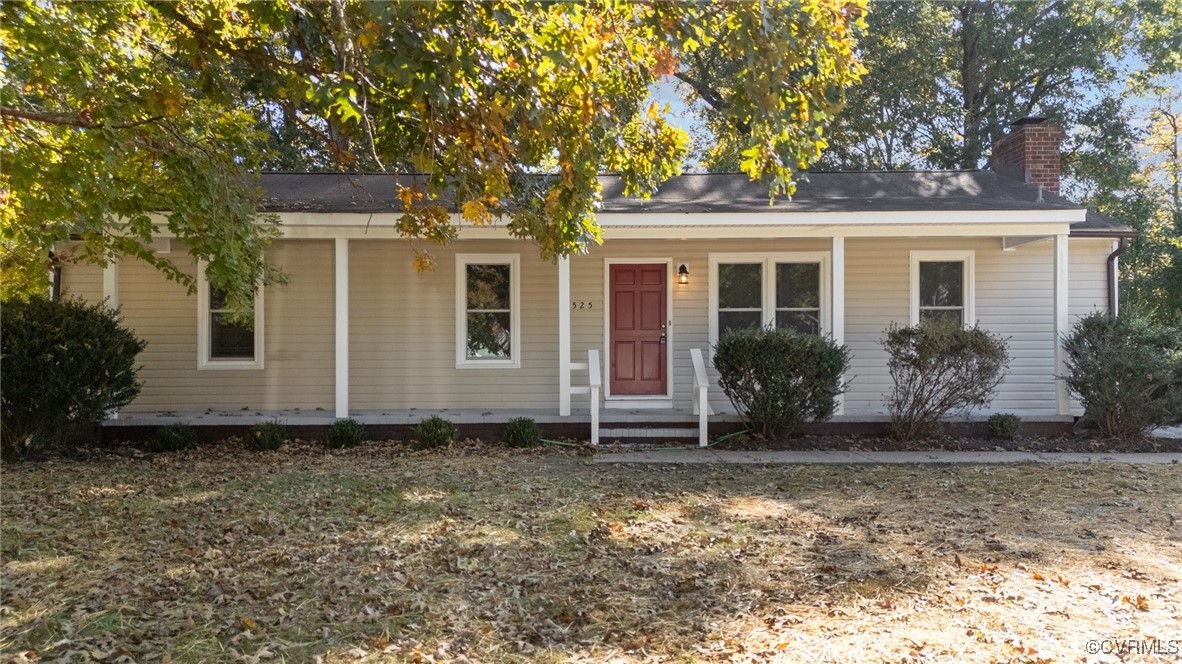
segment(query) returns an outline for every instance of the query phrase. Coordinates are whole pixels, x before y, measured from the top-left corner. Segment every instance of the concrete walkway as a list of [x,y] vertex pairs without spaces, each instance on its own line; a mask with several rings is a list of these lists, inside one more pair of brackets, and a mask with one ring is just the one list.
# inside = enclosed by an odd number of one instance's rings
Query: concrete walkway
[[624,463],[670,464],[945,464],[1072,463],[1146,464],[1182,464],[1182,453],[1095,453],[965,452],[934,451],[928,452],[818,451],[718,451],[709,449],[687,448],[681,450],[641,450],[626,452],[595,454],[595,463],[605,464]]

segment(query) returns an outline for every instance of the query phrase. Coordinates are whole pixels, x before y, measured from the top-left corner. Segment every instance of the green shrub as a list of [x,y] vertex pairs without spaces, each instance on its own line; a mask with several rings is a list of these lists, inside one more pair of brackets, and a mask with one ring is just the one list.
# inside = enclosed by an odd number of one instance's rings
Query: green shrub
[[804,421],[829,419],[835,411],[837,398],[847,387],[840,381],[849,364],[849,350],[828,339],[787,329],[769,329],[750,328],[728,331],[716,345],[713,360],[719,375],[719,385],[751,429],[767,438],[792,434]]
[[342,419],[333,423],[330,428],[325,442],[328,447],[336,449],[349,448],[358,446],[365,440],[366,434],[364,427],[358,422],[352,419]]
[[198,438],[196,428],[187,424],[175,423],[160,427],[154,431],[148,442],[148,449],[153,452],[160,453],[178,451],[191,449],[197,446]]
[[48,452],[69,441],[82,431],[101,423],[108,412],[125,406],[138,395],[141,385],[136,379],[135,359],[146,343],[120,325],[120,315],[99,304],[89,305],[74,299],[54,301],[35,297],[28,301],[5,302],[0,320],[0,452],[5,457]]
[[533,419],[526,417],[520,417],[508,421],[503,439],[505,446],[516,448],[524,448],[537,446],[541,444],[541,431]]
[[271,451],[280,449],[288,437],[286,427],[276,422],[263,422],[256,425],[250,429],[245,437],[244,442],[247,448],[257,451]]
[[423,420],[414,428],[413,435],[414,439],[421,448],[434,448],[449,445],[454,439],[457,433],[456,428],[450,421],[437,416],[433,416]]
[[1182,412],[1182,328],[1165,326],[1140,315],[1125,315],[1114,317],[1104,313],[1095,313],[1080,319],[1063,341],[1066,354],[1067,386],[1081,401],[1085,409],[1085,419],[1097,425],[1103,435],[1113,437],[1140,437],[1150,428],[1176,420]]
[[987,405],[992,399],[1010,361],[1005,340],[978,327],[965,329],[956,321],[936,320],[909,327],[890,326],[881,342],[888,354],[888,369],[894,385],[886,403],[892,418],[892,435],[898,440],[910,440],[930,436],[936,432],[942,418],[951,415],[967,415],[973,408]]
[[1007,413],[997,413],[990,416],[986,422],[988,433],[991,438],[1003,440],[1012,440],[1016,439],[1020,431],[1022,423],[1022,418],[1018,415]]

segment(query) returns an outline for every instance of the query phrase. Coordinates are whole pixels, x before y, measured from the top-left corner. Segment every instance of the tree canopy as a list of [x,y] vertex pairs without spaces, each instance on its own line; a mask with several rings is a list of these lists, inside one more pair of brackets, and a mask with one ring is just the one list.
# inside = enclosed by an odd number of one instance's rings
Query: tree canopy
[[[481,224],[504,218],[513,236],[534,240],[545,259],[576,252],[601,239],[595,216],[600,171],[620,172],[628,195],[645,196],[681,168],[689,138],[666,121],[666,109],[646,103],[649,86],[707,48],[736,62],[726,105],[717,114],[746,130],[735,144],[744,172],[767,183],[771,196],[793,192],[795,173],[820,157],[827,128],[862,71],[854,50],[864,25],[865,0],[764,0],[758,3],[593,2],[547,3],[522,0],[389,3],[221,0],[177,3],[139,0],[121,3],[7,2],[0,8],[0,115],[2,119],[3,265],[5,297],[42,289],[48,265],[78,259],[102,263],[121,253],[152,262],[175,280],[192,285],[184,273],[146,247],[158,223],[208,263],[208,278],[239,304],[247,302],[256,283],[282,277],[266,263],[264,247],[278,233],[277,220],[258,214],[260,167],[313,164],[341,170],[420,171],[422,186],[399,181],[399,233],[412,240],[446,244],[457,232],[439,197],[447,191],[468,223]],[[51,253],[72,237],[83,241],[75,256]],[[430,254],[419,249],[417,267],[429,268]]]
[[[1178,91],[1182,86],[1182,0],[1037,0],[1033,1],[979,0],[885,0],[872,3],[858,51],[867,72],[826,134],[827,147],[815,166],[821,170],[974,169],[985,166],[992,145],[1007,132],[1009,123],[1026,115],[1043,115],[1067,128],[1064,152],[1065,191],[1074,198],[1137,227],[1143,234],[1123,260],[1126,302],[1156,309],[1160,317],[1182,319],[1182,223],[1179,219]],[[692,52],[678,73],[703,129],[695,141],[701,162],[707,170],[728,171],[739,168],[747,127],[723,113],[732,99],[732,79],[743,62],[713,45]]]

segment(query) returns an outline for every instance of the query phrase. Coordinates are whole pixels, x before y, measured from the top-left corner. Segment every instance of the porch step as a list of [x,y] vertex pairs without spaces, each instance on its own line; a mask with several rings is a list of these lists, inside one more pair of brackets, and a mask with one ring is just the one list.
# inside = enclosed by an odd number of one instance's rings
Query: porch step
[[626,442],[652,442],[660,440],[696,441],[698,436],[698,426],[694,425],[679,427],[628,427],[600,428],[600,443],[610,443],[615,441]]

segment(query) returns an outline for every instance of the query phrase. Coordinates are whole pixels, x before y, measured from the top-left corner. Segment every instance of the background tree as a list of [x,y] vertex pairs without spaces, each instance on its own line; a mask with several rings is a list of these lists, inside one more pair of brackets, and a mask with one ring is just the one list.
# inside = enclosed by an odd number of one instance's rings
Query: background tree
[[[344,170],[377,169],[395,179],[404,213],[395,226],[407,238],[445,244],[457,234],[439,197],[446,191],[468,223],[483,224],[503,216],[512,235],[535,240],[544,258],[576,252],[601,239],[594,213],[601,170],[621,173],[627,195],[646,196],[680,167],[689,139],[666,122],[663,108],[645,105],[649,85],[699,50],[709,47],[742,64],[724,116],[744,126],[742,169],[767,184],[772,195],[793,192],[795,172],[819,157],[823,132],[861,71],[854,52],[865,0],[768,0],[758,3],[543,3],[524,0],[390,3],[219,0],[199,3],[138,1],[122,3],[9,2],[2,5],[0,114],[3,120],[3,261],[5,298],[42,289],[48,262],[79,259],[102,263],[121,253],[150,261],[178,281],[193,285],[186,275],[145,247],[157,223],[166,227],[209,264],[208,277],[236,304],[246,304],[256,283],[279,276],[266,264],[264,248],[276,232],[275,220],[257,216],[258,168],[311,162]],[[71,237],[82,238],[82,249],[72,257],[49,252]],[[411,181],[396,174],[408,167],[424,174]],[[430,255],[420,250],[415,266],[429,268]]]

